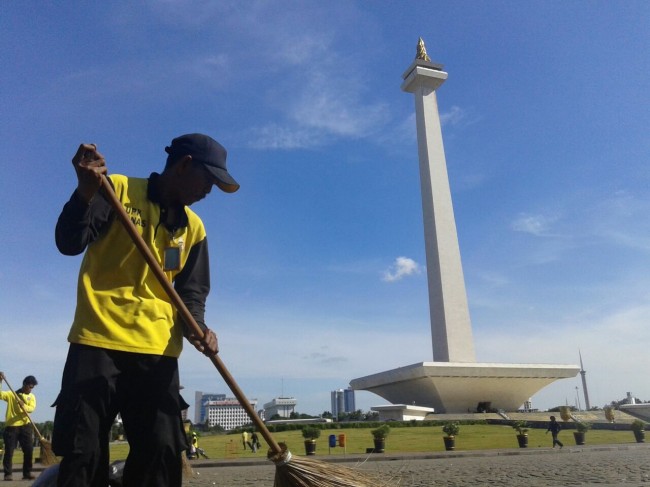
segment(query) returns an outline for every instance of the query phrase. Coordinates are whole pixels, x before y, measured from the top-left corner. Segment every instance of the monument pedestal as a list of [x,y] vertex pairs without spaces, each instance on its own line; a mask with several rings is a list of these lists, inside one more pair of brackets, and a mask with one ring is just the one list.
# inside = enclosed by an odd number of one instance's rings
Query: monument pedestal
[[355,379],[350,382],[352,389],[369,391],[380,396],[391,403],[411,404],[424,407],[434,408],[437,413],[459,413],[476,412],[480,403],[496,410],[515,411],[527,400],[544,387],[559,379],[575,377],[581,369],[574,365],[526,364],[472,363],[437,362],[422,362]]

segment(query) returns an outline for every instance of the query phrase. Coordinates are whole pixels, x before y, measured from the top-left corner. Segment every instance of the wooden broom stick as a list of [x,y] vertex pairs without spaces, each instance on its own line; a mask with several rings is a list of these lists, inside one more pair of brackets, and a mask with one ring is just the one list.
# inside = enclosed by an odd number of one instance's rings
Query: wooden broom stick
[[[176,308],[179,314],[194,336],[204,338],[204,333],[164,273],[158,261],[149,248],[119,201],[107,177],[102,174],[102,185],[104,193],[133,242],[143,256],[148,265]],[[218,355],[208,356],[224,380],[256,426],[271,449],[277,454],[281,454],[284,450],[275,440],[266,426],[254,409]]]

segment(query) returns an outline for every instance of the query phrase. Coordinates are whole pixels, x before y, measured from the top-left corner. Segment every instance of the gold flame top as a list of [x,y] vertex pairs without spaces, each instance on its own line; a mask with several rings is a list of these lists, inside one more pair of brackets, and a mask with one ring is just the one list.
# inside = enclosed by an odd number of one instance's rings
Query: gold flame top
[[426,48],[423,40],[420,36],[417,46],[417,48],[416,59],[431,62],[431,60],[426,51]]

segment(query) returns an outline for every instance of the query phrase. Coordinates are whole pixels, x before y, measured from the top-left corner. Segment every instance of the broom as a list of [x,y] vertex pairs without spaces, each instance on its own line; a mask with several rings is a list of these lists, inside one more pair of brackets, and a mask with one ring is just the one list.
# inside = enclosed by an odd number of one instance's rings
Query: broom
[[[359,471],[302,457],[293,456],[285,444],[278,443],[254,409],[218,355],[214,354],[209,358],[269,446],[268,457],[276,466],[274,487],[380,487],[389,485],[379,479]],[[102,186],[106,197],[135,245],[176,308],[179,314],[194,336],[204,338],[204,333],[195,320],[165,275],[160,265],[124,209],[106,176],[102,174]]]
[[22,411],[27,417],[39,438],[39,442],[41,446],[41,464],[48,466],[55,464],[57,461],[55,454],[53,453],[51,444],[40,433],[36,425],[33,421],[30,416],[24,408],[16,393],[11,386],[3,374],[3,378],[10,391],[16,396],[18,403]]

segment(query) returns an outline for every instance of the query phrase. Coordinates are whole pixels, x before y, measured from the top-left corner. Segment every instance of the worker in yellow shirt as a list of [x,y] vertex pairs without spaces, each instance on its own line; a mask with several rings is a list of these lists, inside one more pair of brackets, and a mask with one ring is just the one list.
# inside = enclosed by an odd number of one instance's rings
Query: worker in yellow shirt
[[206,459],[208,459],[208,456],[206,455],[204,450],[199,447],[198,441],[198,437],[196,432],[192,432],[191,451],[193,450],[195,453],[195,458],[199,459],[198,458],[202,456]]
[[[36,478],[32,475],[33,451],[33,427],[28,416],[36,407],[36,398],[32,392],[37,383],[35,376],[29,375],[23,381],[22,387],[14,392],[0,390],[0,399],[7,401],[7,407],[5,421],[5,429],[3,435],[5,450],[3,462],[4,480],[8,481],[12,480],[12,466],[13,454],[18,442],[23,450],[23,480],[30,480]],[[0,387],[5,378],[4,373],[0,372]]]

